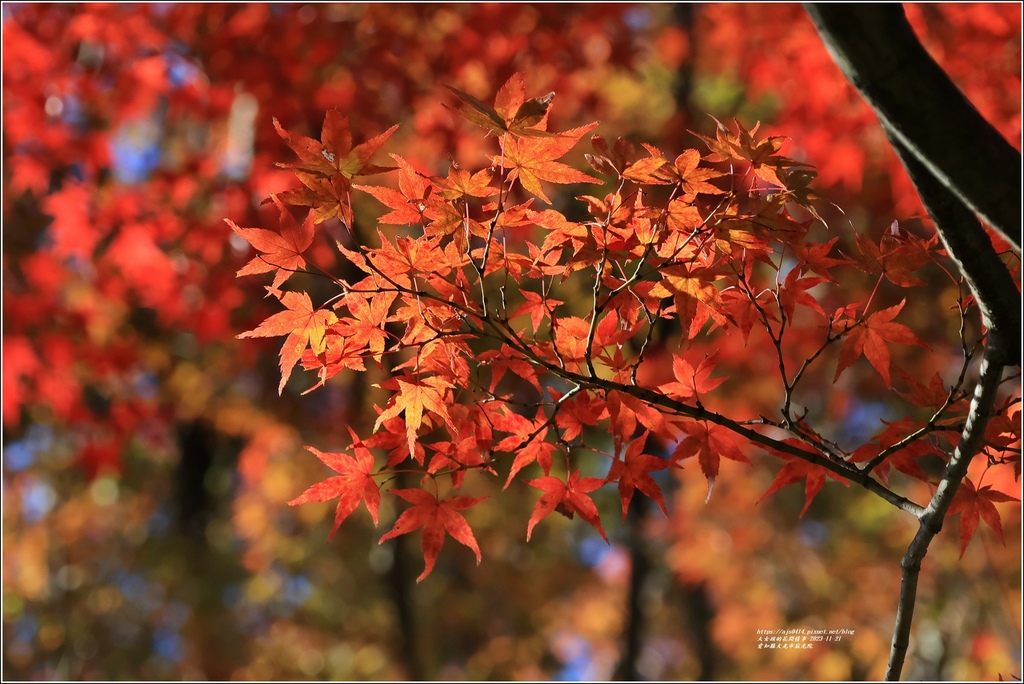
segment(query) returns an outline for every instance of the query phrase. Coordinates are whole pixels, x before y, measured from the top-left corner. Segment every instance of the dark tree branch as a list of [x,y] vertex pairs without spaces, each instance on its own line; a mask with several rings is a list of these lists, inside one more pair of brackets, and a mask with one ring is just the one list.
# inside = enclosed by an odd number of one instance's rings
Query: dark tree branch
[[851,83],[855,85],[893,135],[933,176],[1020,251],[1021,203],[1021,156],[974,107],[921,45],[899,4],[808,4],[804,5],[831,54]]
[[964,429],[944,476],[920,518],[920,526],[901,563],[902,581],[886,679],[899,680],[908,648],[921,564],[930,544],[938,532],[971,461],[982,446],[983,434],[994,409],[1004,366],[1020,364],[1020,349],[1008,341],[1021,338],[1020,292],[972,211],[976,212],[1019,250],[1021,157],[971,105],[919,43],[899,5],[805,5],[825,43],[844,73],[873,107],[917,189],[943,243],[973,291],[988,331],[979,378]]
[[922,562],[931,542],[941,529],[944,518],[962,481],[966,475],[969,463],[981,447],[985,428],[993,412],[1005,362],[1005,350],[1002,340],[997,336],[990,335],[983,355],[978,384],[975,389],[966,426],[954,453],[932,499],[921,516],[919,529],[901,562],[902,581],[895,625],[885,680],[895,681],[900,678],[909,644],[910,629],[916,600],[917,584]]
[[[895,136],[889,127],[885,126],[886,132],[909,174],[950,256],[956,263],[975,296],[985,325],[1006,340],[1019,339],[1021,335],[1021,296],[1009,271],[999,257],[976,217],[956,197],[937,181]],[[1009,365],[1020,365],[1020,348],[1007,348],[1004,361]]]

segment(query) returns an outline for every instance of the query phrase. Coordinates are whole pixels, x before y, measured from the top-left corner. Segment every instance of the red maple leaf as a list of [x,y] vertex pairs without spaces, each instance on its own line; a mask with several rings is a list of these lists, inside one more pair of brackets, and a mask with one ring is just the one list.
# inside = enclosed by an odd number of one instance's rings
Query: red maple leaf
[[421,545],[425,562],[425,569],[417,579],[418,583],[431,573],[444,542],[446,532],[459,542],[473,550],[478,565],[481,561],[481,552],[470,527],[465,519],[458,511],[468,509],[487,497],[474,498],[463,496],[452,496],[440,501],[435,495],[420,489],[394,489],[390,492],[415,505],[402,513],[391,530],[380,538],[379,543],[423,527]]
[[316,355],[323,353],[326,347],[325,338],[326,328],[337,321],[337,316],[329,310],[314,310],[310,296],[306,293],[288,292],[280,293],[268,287],[272,294],[278,295],[287,310],[273,315],[261,323],[256,329],[239,334],[237,338],[287,336],[280,354],[280,367],[282,376],[279,387],[279,395],[283,389],[294,367],[301,358],[308,345]]
[[526,381],[540,393],[543,391],[538,379],[536,367],[530,362],[517,356],[508,345],[503,345],[501,350],[489,350],[477,355],[477,361],[482,365],[489,365],[491,369],[491,379],[489,389],[491,393],[495,392],[499,383],[509,369],[517,377]]
[[984,520],[988,526],[995,530],[1001,541],[1005,542],[999,514],[993,502],[1015,502],[1020,503],[1020,499],[992,489],[990,484],[977,489],[969,478],[965,478],[961,484],[948,510],[947,515],[962,513],[960,527],[961,559],[976,530],[980,519]]
[[627,515],[629,505],[635,489],[638,489],[656,502],[664,514],[668,516],[661,489],[648,472],[667,468],[670,464],[662,458],[642,453],[649,432],[644,432],[641,437],[633,441],[627,448],[623,459],[614,460],[606,480],[608,482],[618,481],[618,487],[622,506],[623,520]]
[[749,460],[740,450],[736,440],[736,435],[726,428],[704,421],[684,421],[683,429],[689,435],[678,444],[672,455],[671,461],[684,460],[696,456],[708,483],[707,499],[709,499],[719,471],[720,459],[725,458],[744,463],[750,464]]
[[856,243],[872,270],[879,270],[894,284],[904,287],[924,285],[925,281],[909,274],[923,266],[931,260],[928,250],[933,244],[902,233],[896,220],[882,236],[877,247],[859,234],[856,235]]
[[521,290],[520,293],[526,300],[509,316],[510,320],[514,319],[520,316],[529,315],[535,335],[539,330],[540,326],[544,318],[557,306],[563,304],[563,302],[552,298],[545,299],[542,295],[526,290]]
[[601,487],[606,482],[600,478],[579,476],[579,471],[574,471],[569,476],[567,482],[551,475],[528,481],[527,484],[544,492],[538,501],[528,523],[527,540],[529,540],[536,524],[557,508],[571,519],[577,511],[582,518],[597,529],[603,538],[607,541],[607,537],[601,524],[598,511],[594,502],[587,494]]
[[709,378],[717,361],[718,352],[716,351],[701,362],[695,370],[685,358],[679,355],[673,355],[673,372],[678,382],[668,383],[660,386],[659,390],[672,397],[682,400],[697,397],[714,389],[724,382],[728,378]]
[[831,268],[837,265],[850,264],[850,260],[843,258],[835,258],[827,256],[840,238],[836,237],[824,243],[799,242],[792,246],[801,262],[799,269],[802,273],[809,271],[816,273],[832,282],[836,282],[831,273]]
[[277,271],[271,287],[276,290],[290,277],[293,272],[304,268],[306,263],[301,254],[311,245],[314,235],[314,212],[310,211],[301,227],[281,200],[275,195],[270,195],[281,213],[279,233],[259,228],[241,228],[229,219],[225,219],[232,230],[248,242],[261,253],[237,272],[236,276],[250,275]]
[[823,317],[828,317],[816,298],[807,291],[828,280],[827,278],[817,276],[799,277],[800,269],[794,268],[787,274],[783,285],[779,290],[779,303],[789,319],[793,320],[796,305],[799,304],[815,311]]
[[[806,479],[805,490],[805,503],[800,513],[801,519],[806,512],[813,500],[823,487],[827,475],[848,487],[850,483],[845,479],[835,474],[823,467],[791,455],[773,451],[777,456],[788,461],[785,466],[781,469],[769,487],[759,499],[758,503],[784,487]],[[784,439],[784,443],[803,449],[804,445],[796,439]]]
[[887,387],[892,388],[889,371],[890,357],[887,342],[916,345],[928,348],[910,329],[903,325],[892,321],[906,303],[906,298],[899,304],[877,312],[868,317],[859,325],[854,326],[847,334],[840,351],[838,364],[833,383],[837,380],[841,373],[863,354],[882,377]]
[[305,447],[326,465],[339,474],[313,485],[298,497],[287,503],[291,506],[312,502],[324,502],[339,496],[335,516],[335,520],[328,538],[332,538],[344,520],[364,501],[376,525],[378,521],[378,514],[380,499],[379,487],[373,479],[374,460],[368,449],[359,442],[353,431],[349,428],[352,435],[355,457],[340,453],[322,452],[310,446]]
[[[580,436],[585,426],[595,426],[603,418],[608,418],[606,403],[600,399],[593,396],[590,392],[583,391],[561,404],[556,417],[556,424],[562,431],[562,439],[569,441],[575,439]],[[555,402],[560,401],[562,394],[549,387],[548,390]]]

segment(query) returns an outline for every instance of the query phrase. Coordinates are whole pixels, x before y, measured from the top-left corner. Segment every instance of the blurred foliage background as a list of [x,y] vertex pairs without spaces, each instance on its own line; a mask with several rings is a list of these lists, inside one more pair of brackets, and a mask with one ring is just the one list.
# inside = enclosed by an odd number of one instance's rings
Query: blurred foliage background
[[[638,507],[621,523],[614,492],[597,494],[613,542],[607,546],[589,526],[554,516],[526,544],[524,528],[536,494],[514,486],[472,514],[485,563],[477,568],[468,550],[448,544],[431,578],[419,585],[418,534],[379,545],[367,515],[357,513],[328,545],[332,507],[284,505],[325,472],[301,445],[330,450],[347,444],[347,426],[369,427],[378,376],[342,376],[309,396],[295,380],[277,396],[276,345],[234,339],[269,314],[258,279],[233,278],[252,253],[224,224],[276,226],[260,201],[294,182],[273,163],[292,159],[271,125],[274,116],[290,130],[316,136],[327,107],[349,115],[358,140],[401,124],[387,148],[440,173],[452,158],[478,167],[487,142],[440,106],[446,82],[486,100],[514,71],[524,73],[532,96],[555,90],[554,131],[598,119],[606,139],[621,135],[679,152],[731,116],[793,139],[785,154],[817,165],[819,192],[844,210],[842,221],[875,238],[895,219],[920,231],[920,206],[874,118],[832,63],[799,5],[541,5],[163,4],[132,5],[3,5],[3,672],[10,679],[601,679],[613,677],[627,651],[639,676],[652,679],[852,679],[881,677],[888,650],[902,557],[914,522],[862,491],[831,483],[801,519],[803,488],[791,487],[758,504],[780,464],[772,458],[725,465],[711,501],[695,468],[668,483],[671,519]],[[1020,506],[1001,505],[1006,543],[983,527],[960,560],[956,523],[950,522],[929,554],[922,577],[908,678],[989,679],[1021,674]],[[1020,149],[1020,5],[908,5],[908,15],[926,45],[986,117]],[[826,407],[834,431],[846,440],[866,440],[892,411],[876,382],[847,373],[840,405]],[[929,302],[955,302],[939,285],[916,292],[915,328],[947,371],[957,365],[957,317],[940,316]],[[759,650],[756,629],[854,629],[840,641],[800,650]],[[313,248],[313,261],[325,269],[342,269],[326,241]],[[895,362],[913,371],[920,355],[909,351]],[[987,482],[1020,496],[1019,481]],[[930,492],[899,480],[919,502]],[[759,395],[754,374],[740,402]],[[396,516],[385,501],[382,525]]]

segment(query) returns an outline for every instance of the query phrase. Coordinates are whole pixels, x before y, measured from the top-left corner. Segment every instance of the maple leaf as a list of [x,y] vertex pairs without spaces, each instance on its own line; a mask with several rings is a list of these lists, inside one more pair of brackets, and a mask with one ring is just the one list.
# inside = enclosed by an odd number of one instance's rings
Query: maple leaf
[[[340,173],[332,173],[329,178],[295,169],[294,174],[303,183],[301,187],[289,189],[277,195],[283,203],[295,206],[305,206],[313,209],[313,223],[319,224],[336,217],[347,226],[352,224],[353,219],[348,197],[351,186],[349,179]],[[266,204],[272,200],[268,198],[260,204]]]
[[521,316],[529,315],[533,327],[534,335],[538,332],[544,318],[549,315],[549,311],[565,302],[551,298],[545,298],[541,295],[527,290],[520,290],[520,294],[526,299],[510,316],[510,320],[514,319]]
[[760,121],[748,132],[737,120],[733,121],[739,131],[735,134],[715,118],[717,127],[715,140],[693,133],[708,145],[713,152],[705,159],[710,162],[718,162],[732,160],[745,160],[750,163],[756,175],[763,180],[780,187],[787,187],[787,183],[779,177],[779,173],[789,167],[805,165],[777,154],[786,139],[781,136],[771,136],[758,140],[754,137],[760,126]]
[[379,487],[373,479],[374,460],[368,449],[360,443],[350,427],[355,457],[340,453],[322,452],[310,446],[305,447],[326,465],[339,474],[311,486],[298,497],[287,503],[291,506],[312,502],[323,502],[339,497],[334,523],[329,536],[331,539],[342,523],[358,506],[360,502],[364,502],[373,519],[375,525],[378,524],[378,514],[380,499]]
[[[849,481],[835,474],[823,467],[791,455],[778,452],[771,450],[774,454],[787,461],[786,465],[779,471],[770,486],[758,500],[759,503],[784,487],[806,479],[805,488],[805,502],[799,517],[803,517],[813,500],[824,486],[826,476],[836,480],[848,487]],[[803,449],[804,445],[796,439],[784,439],[784,443]]]
[[599,156],[584,154],[585,158],[597,172],[612,175],[620,175],[631,166],[635,160],[637,152],[635,146],[629,141],[621,137],[617,138],[613,148],[610,149],[604,137],[594,134],[591,139],[592,145]]
[[392,154],[399,166],[399,184],[400,192],[387,187],[358,185],[354,187],[370,194],[393,210],[377,220],[381,223],[399,225],[410,225],[420,223],[430,200],[430,195],[433,188],[429,180],[416,172],[410,164],[400,156]]
[[535,366],[530,362],[516,356],[510,347],[503,345],[500,351],[496,350],[489,350],[476,356],[478,363],[490,365],[491,371],[491,379],[489,390],[492,394],[496,391],[497,386],[508,370],[512,371],[515,376],[530,383],[539,393],[543,392],[539,382]]
[[670,165],[659,150],[651,145],[643,143],[643,147],[648,151],[649,156],[634,162],[623,172],[622,177],[639,184],[648,185],[672,184],[674,180]]
[[[562,438],[566,441],[572,440],[580,436],[585,426],[596,426],[601,419],[608,417],[607,408],[605,402],[592,396],[589,392],[583,391],[559,405],[559,410],[556,416],[556,424],[562,431]],[[555,402],[560,402],[562,395],[553,389],[547,388]]]
[[536,461],[541,467],[546,476],[551,469],[553,453],[556,449],[555,445],[545,440],[548,430],[545,428],[527,444],[516,449],[516,456],[510,469],[509,475],[503,488],[507,489],[518,472],[528,465]]
[[837,380],[841,373],[863,354],[882,377],[888,388],[892,388],[889,369],[890,357],[887,342],[916,345],[930,348],[922,341],[906,326],[892,321],[906,303],[905,297],[898,305],[876,312],[848,331],[841,347],[837,369],[833,382]]
[[604,539],[609,540],[601,524],[597,508],[593,500],[586,494],[601,487],[606,482],[600,478],[590,477],[580,477],[578,469],[570,474],[566,482],[551,475],[528,481],[527,484],[544,492],[536,504],[528,524],[527,541],[531,538],[533,530],[537,523],[557,508],[570,518],[578,512],[583,519],[596,528]]
[[736,440],[736,435],[724,427],[705,421],[684,421],[684,429],[688,436],[679,443],[673,453],[670,460],[674,461],[697,457],[700,467],[708,482],[707,502],[710,496],[719,471],[720,459],[724,457],[731,460],[749,464],[749,460],[740,450]]
[[534,127],[543,122],[555,94],[551,92],[544,96],[525,101],[525,86],[522,75],[517,72],[501,87],[496,95],[494,108],[490,107],[478,99],[445,83],[446,88],[456,95],[466,106],[455,109],[445,105],[471,122],[483,127],[496,134],[511,133],[521,136],[538,137],[546,137],[553,134]]
[[681,400],[685,400],[713,390],[728,378],[719,378],[711,379],[710,375],[714,368],[717,361],[718,352],[716,351],[701,362],[696,369],[680,355],[673,355],[673,372],[678,382],[668,383],[660,386],[659,390],[670,396]]
[[352,148],[352,138],[348,119],[336,109],[331,109],[326,113],[321,135],[322,143],[302,135],[291,133],[282,127],[277,119],[273,118],[273,123],[278,133],[302,161],[298,164],[277,164],[286,168],[297,168],[312,173],[329,177],[338,171],[348,179],[361,175],[370,175],[393,170],[392,167],[385,167],[369,164],[369,160],[372,156],[397,129],[397,125],[393,126],[383,133]]
[[[505,167],[511,170],[510,178],[518,178],[523,188],[550,204],[550,199],[544,194],[540,180],[563,184],[578,183],[602,183],[598,179],[555,160],[569,152],[578,142],[583,135],[598,125],[594,122],[547,138],[513,139],[507,140],[503,150]],[[502,164],[501,157],[491,156],[492,164],[496,166]]]
[[676,183],[682,186],[684,197],[692,199],[698,194],[724,194],[723,190],[707,182],[711,179],[726,176],[723,172],[707,168],[698,168],[701,157],[697,150],[689,149],[678,155],[672,163],[668,162],[657,148],[644,144],[650,156],[631,164],[622,176],[639,184],[671,184]]
[[310,211],[302,225],[299,225],[284,204],[277,196],[272,194],[271,198],[281,212],[279,233],[259,228],[241,228],[229,219],[224,219],[235,233],[242,237],[261,253],[237,272],[236,276],[259,274],[277,270],[271,288],[276,290],[290,277],[293,272],[304,268],[306,263],[301,254],[311,245],[314,235],[314,212]]
[[[935,456],[944,457],[943,453],[928,440],[918,439],[912,441],[898,450],[890,454],[875,468],[874,472],[884,484],[888,485],[890,468],[894,467],[905,474],[925,482],[932,481],[916,460],[925,456]],[[908,417],[896,422],[881,421],[886,425],[886,429],[873,438],[871,442],[864,444],[856,449],[849,458],[850,462],[855,463],[870,461],[878,457],[882,450],[890,448],[926,425],[922,422]],[[937,437],[958,435],[959,431],[937,426],[933,433]]]
[[792,320],[795,312],[795,308],[797,304],[810,308],[827,319],[827,315],[815,297],[807,291],[828,280],[827,278],[817,276],[799,277],[800,269],[795,268],[790,270],[779,292],[779,301],[788,318]]
[[439,377],[422,378],[406,375],[406,379],[395,378],[379,385],[384,388],[397,384],[398,393],[393,396],[390,404],[378,417],[374,427],[375,433],[382,423],[404,411],[407,440],[410,453],[414,453],[417,433],[422,423],[422,417],[425,409],[439,416],[455,431],[456,429],[449,415],[445,400],[446,390],[452,387],[451,383]]
[[993,489],[988,485],[978,489],[969,478],[965,478],[962,482],[946,515],[962,513],[960,527],[961,559],[978,526],[979,519],[984,520],[988,526],[995,530],[1001,541],[1005,542],[999,514],[993,502],[1014,502],[1021,503],[1019,499]]
[[856,235],[856,242],[861,252],[871,265],[877,265],[878,269],[893,283],[902,287],[923,286],[926,282],[910,274],[932,260],[927,251],[931,244],[918,239],[909,239],[901,231],[896,220],[880,239],[878,247],[859,234]]
[[347,368],[359,371],[365,371],[364,355],[366,350],[366,344],[359,345],[350,338],[338,334],[337,327],[343,323],[339,322],[328,328],[325,335],[326,350],[321,354],[316,354],[310,349],[304,349],[301,359],[302,367],[306,370],[318,370],[318,382],[301,394],[307,394],[325,385],[326,381]]
[[725,191],[707,182],[711,179],[728,175],[710,168],[697,168],[701,158],[699,152],[694,149],[689,149],[678,155],[672,168],[683,188],[685,194],[693,196],[700,194],[723,194]]
[[711,268],[683,264],[666,267],[661,270],[662,281],[656,284],[651,293],[656,297],[675,296],[677,314],[690,340],[697,335],[709,318],[713,318],[719,325],[725,325],[729,315],[726,311],[719,291],[714,287],[714,281],[722,277]]
[[799,242],[794,245],[796,255],[801,261],[800,268],[802,272],[811,271],[834,283],[837,281],[831,274],[831,268],[837,265],[853,263],[849,260],[844,258],[835,258],[827,256],[839,238],[837,237],[823,243],[817,243]]
[[638,422],[646,428],[657,434],[663,434],[665,430],[665,418],[657,408],[628,393],[617,391],[609,391],[607,395],[606,406],[611,423],[610,428],[613,434],[613,440],[616,451],[620,450],[623,444],[632,438]]
[[417,579],[419,583],[431,573],[444,542],[446,533],[450,535],[457,541],[473,550],[478,566],[482,558],[478,544],[468,523],[458,511],[466,510],[488,497],[473,498],[465,496],[450,496],[440,501],[435,495],[420,489],[391,489],[392,493],[414,505],[400,515],[392,529],[380,538],[379,543],[413,531],[422,527],[421,547],[424,555],[425,569]]
[[397,296],[395,292],[377,292],[368,298],[359,293],[351,292],[345,296],[344,302],[350,312],[351,316],[338,321],[332,328],[342,336],[348,338],[356,347],[367,347],[379,363],[388,335],[382,326],[391,320],[388,316],[389,309]]
[[485,198],[498,193],[499,189],[490,185],[492,174],[490,169],[484,169],[472,174],[452,163],[447,178],[431,177],[432,184],[437,187],[438,194],[445,199],[454,200],[471,197]]
[[623,519],[627,516],[629,506],[635,489],[638,489],[657,503],[664,514],[668,516],[661,489],[648,472],[667,468],[670,464],[662,458],[642,453],[649,432],[644,432],[640,437],[632,442],[627,448],[623,459],[614,459],[606,480],[608,482],[618,481],[618,488],[621,500]]
[[261,323],[256,329],[239,334],[238,338],[287,336],[280,354],[280,367],[282,376],[279,386],[280,395],[295,365],[301,358],[308,345],[315,355],[323,353],[326,347],[325,338],[326,328],[338,320],[336,315],[331,311],[314,309],[310,297],[307,293],[286,292],[280,293],[272,288],[268,288],[272,294],[277,295],[287,310],[273,315]]

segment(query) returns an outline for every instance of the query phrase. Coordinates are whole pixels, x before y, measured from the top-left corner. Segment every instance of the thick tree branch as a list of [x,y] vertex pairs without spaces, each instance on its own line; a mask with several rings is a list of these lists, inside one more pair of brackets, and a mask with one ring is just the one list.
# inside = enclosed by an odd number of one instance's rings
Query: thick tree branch
[[[999,257],[977,219],[957,198],[939,183],[896,137],[890,127],[885,126],[886,132],[916,187],[925,207],[928,211],[949,254],[965,277],[978,304],[986,327],[996,332],[1004,339],[1019,339],[1021,335],[1021,296],[1009,271]],[[1020,365],[1020,348],[1007,348],[1004,358],[1007,365]]]
[[[939,235],[974,294],[988,330],[979,379],[964,430],[944,476],[920,518],[920,526],[901,563],[902,581],[886,679],[899,680],[907,653],[921,565],[930,544],[940,530],[946,514],[975,454],[981,449],[985,427],[992,416],[1004,365],[1020,365],[1020,349],[1007,342],[1021,338],[1021,294],[972,211],[981,216],[1019,250],[1021,157],[971,105],[919,43],[899,5],[805,5],[825,43],[844,73],[876,111],[887,135],[904,164],[934,222]],[[968,140],[970,144],[950,144]]]
[[957,447],[931,500],[920,518],[920,526],[901,563],[902,582],[892,643],[885,680],[899,680],[909,644],[910,629],[915,605],[917,585],[922,562],[931,542],[941,529],[944,518],[962,481],[966,475],[969,463],[981,447],[986,425],[992,415],[1006,359],[1006,347],[999,336],[990,333],[981,363],[980,376],[972,401],[966,425]]
[[806,4],[805,8],[814,22],[825,44],[846,76],[870,104],[892,135],[940,182],[1019,250],[1021,218],[1021,155],[984,119],[921,45],[899,4]]

